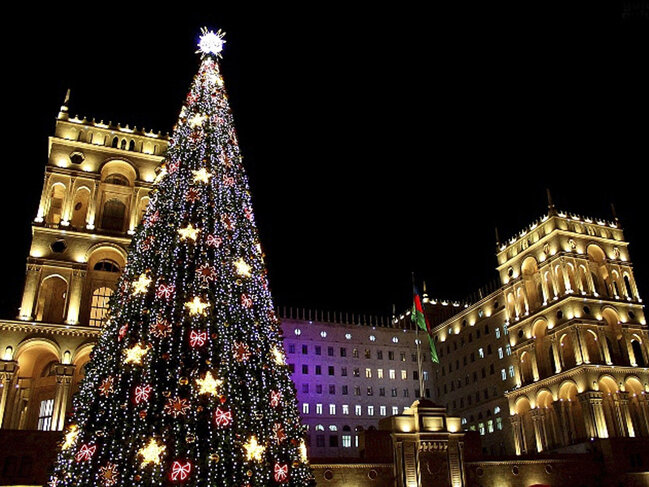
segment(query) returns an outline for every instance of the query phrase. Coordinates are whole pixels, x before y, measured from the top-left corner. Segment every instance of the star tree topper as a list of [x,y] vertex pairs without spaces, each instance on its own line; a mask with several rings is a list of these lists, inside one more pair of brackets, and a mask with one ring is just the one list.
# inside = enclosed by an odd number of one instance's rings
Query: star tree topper
[[224,37],[225,33],[220,30],[216,32],[209,30],[204,26],[201,30],[201,36],[198,44],[199,50],[196,52],[201,54],[202,57],[213,56],[220,57],[225,42]]

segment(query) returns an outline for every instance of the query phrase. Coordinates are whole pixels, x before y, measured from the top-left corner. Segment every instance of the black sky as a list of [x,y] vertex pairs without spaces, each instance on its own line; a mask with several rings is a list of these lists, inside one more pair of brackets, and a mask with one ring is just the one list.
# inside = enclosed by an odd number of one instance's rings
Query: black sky
[[354,8],[325,3],[311,7],[266,7],[261,11],[252,3],[236,12],[221,10],[220,2],[212,2],[209,12],[194,4],[195,12],[167,10],[159,13],[113,5],[102,12],[86,12],[85,4],[64,4],[35,13],[28,4],[3,22],[4,164],[17,195],[5,190],[0,196],[5,213],[5,260],[0,317],[14,318],[22,290],[25,264],[47,156],[47,140],[66,89],[72,88],[71,113],[164,131],[171,129],[199,62],[194,50],[199,28],[204,25],[227,31],[223,68],[253,194],[257,220],[268,259],[272,289],[277,304],[387,315],[395,302],[400,310],[410,301],[410,270],[427,281],[430,295],[460,299],[495,277],[495,226],[508,237],[545,212],[545,187],[551,187],[558,208],[608,219],[613,201],[631,244],[631,255],[642,294],[648,289],[647,180],[642,167],[648,161],[648,22],[621,21],[622,4],[613,3],[605,9],[582,3],[459,2],[424,9],[404,6]]

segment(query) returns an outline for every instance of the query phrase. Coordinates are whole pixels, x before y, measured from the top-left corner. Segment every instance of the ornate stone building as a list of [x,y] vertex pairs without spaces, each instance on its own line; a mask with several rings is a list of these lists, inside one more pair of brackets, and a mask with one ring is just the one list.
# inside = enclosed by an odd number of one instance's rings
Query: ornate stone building
[[548,214],[506,242],[498,244],[497,256],[501,287],[470,306],[460,307],[454,316],[438,324],[434,329],[441,362],[435,373],[435,400],[446,405],[451,413],[461,416],[464,429],[477,431],[482,435],[484,451],[489,454],[525,454],[552,451],[587,451],[592,439],[649,437],[649,406],[646,399],[649,388],[649,338],[643,306],[635,281],[628,246],[619,222],[582,217],[556,210],[550,198]]

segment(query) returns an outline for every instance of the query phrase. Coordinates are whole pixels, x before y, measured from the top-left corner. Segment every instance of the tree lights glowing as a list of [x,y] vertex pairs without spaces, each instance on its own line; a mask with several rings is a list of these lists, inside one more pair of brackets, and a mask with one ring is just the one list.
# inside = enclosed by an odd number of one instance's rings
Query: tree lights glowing
[[202,62],[183,106],[141,225],[135,232],[126,265],[110,304],[108,321],[88,363],[85,378],[74,401],[73,426],[69,426],[49,483],[58,487],[126,485],[136,487],[182,483],[186,486],[217,485],[260,487],[281,483],[294,487],[313,486],[293,385],[286,365],[279,323],[275,316],[249,190],[226,93],[217,60],[223,47],[223,34],[203,30],[200,44]]

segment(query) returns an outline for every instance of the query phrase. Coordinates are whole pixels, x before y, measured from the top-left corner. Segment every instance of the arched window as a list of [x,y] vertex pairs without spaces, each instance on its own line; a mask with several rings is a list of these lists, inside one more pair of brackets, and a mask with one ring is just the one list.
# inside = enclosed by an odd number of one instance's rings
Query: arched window
[[641,345],[639,341],[634,339],[631,343],[636,362],[637,366],[641,367],[645,367],[646,365],[643,354]]
[[105,203],[103,210],[101,227],[106,230],[117,231],[124,231],[124,225],[126,210],[124,203],[118,200],[112,199]]
[[633,296],[632,288],[631,287],[630,280],[628,275],[624,275],[624,281],[627,293],[628,296],[632,298]]
[[120,174],[112,174],[108,176],[107,176],[104,182],[108,184],[113,184],[123,186],[130,186],[129,180],[124,176]]
[[40,287],[38,301],[37,305],[36,320],[52,323],[62,323],[64,318],[64,313],[67,294],[67,282],[62,278],[58,276],[53,276],[43,280]]
[[134,151],[135,149],[135,142],[134,140],[130,140],[129,145],[129,151]]
[[111,147],[113,148],[117,148],[118,146],[118,137],[114,137],[112,141]]
[[71,223],[73,227],[77,228],[81,228],[85,226],[89,200],[89,196],[90,194],[88,190],[82,188],[77,191],[74,199],[72,216]]
[[120,149],[125,150],[126,148],[126,139],[122,139],[120,146]]
[[108,272],[120,273],[120,270],[118,264],[111,260],[106,259],[98,262],[94,265],[93,270]]
[[90,326],[99,327],[103,326],[108,309],[109,300],[113,293],[113,290],[107,287],[102,287],[95,289],[92,294],[91,305],[90,318],[89,322]]
[[63,203],[65,195],[65,188],[62,184],[57,184],[52,187],[50,198],[50,206],[47,219],[47,222],[53,224],[59,224],[62,218]]

